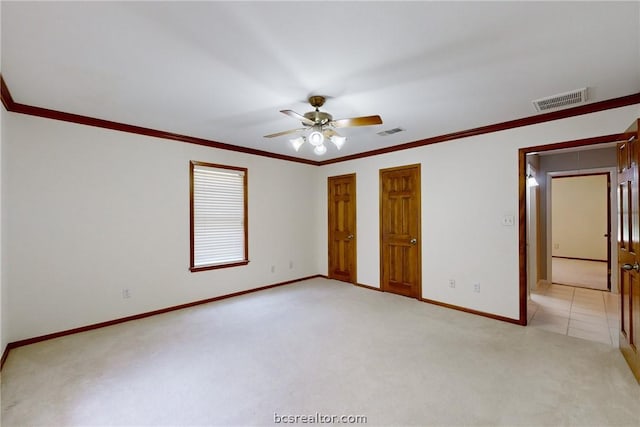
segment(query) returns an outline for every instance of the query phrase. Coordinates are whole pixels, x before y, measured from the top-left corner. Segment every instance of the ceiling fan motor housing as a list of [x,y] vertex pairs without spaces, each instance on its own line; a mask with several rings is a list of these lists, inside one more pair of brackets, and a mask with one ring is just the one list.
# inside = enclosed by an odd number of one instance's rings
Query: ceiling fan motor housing
[[328,123],[332,121],[332,117],[329,113],[319,111],[315,110],[317,111],[308,112],[304,114],[304,117],[310,120],[314,121],[315,125],[323,125]]
[[322,106],[325,102],[325,96],[315,95],[314,96],[310,96],[307,101],[311,104],[310,105],[317,109],[318,108]]

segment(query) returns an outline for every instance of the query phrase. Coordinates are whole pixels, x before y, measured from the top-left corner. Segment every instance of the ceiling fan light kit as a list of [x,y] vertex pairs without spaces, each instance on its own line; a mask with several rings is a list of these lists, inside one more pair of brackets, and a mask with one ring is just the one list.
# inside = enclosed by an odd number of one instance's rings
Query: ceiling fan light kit
[[293,139],[290,139],[290,142],[295,151],[298,152],[300,148],[305,142],[305,137],[303,136]]
[[324,139],[324,138],[323,134],[319,131],[315,130],[309,134],[308,139],[309,143],[314,146],[318,146],[323,145]]
[[325,145],[323,144],[319,144],[321,145],[317,145],[314,149],[314,153],[317,155],[322,155],[326,153],[327,149]]
[[331,142],[336,146],[338,150],[340,150],[344,144],[345,140],[346,142],[346,137],[337,135],[334,135],[330,137]]
[[318,110],[324,104],[325,100],[324,96],[315,95],[308,98],[310,105],[316,109],[303,115],[291,110],[282,110],[279,112],[300,120],[304,127],[263,136],[267,138],[277,137],[299,132],[312,131],[306,136],[301,136],[289,140],[292,146],[297,153],[306,141],[315,148],[313,150],[316,155],[323,155],[328,151],[325,142],[326,138],[331,141],[339,151],[346,141],[346,137],[337,133],[334,128],[376,125],[382,124],[382,120],[379,115],[373,116],[366,116],[336,120],[334,121],[332,115]]

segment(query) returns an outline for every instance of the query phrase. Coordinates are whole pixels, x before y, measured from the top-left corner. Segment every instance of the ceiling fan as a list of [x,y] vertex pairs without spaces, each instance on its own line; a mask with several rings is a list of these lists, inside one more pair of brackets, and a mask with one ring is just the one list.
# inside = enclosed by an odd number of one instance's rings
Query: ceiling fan
[[288,130],[263,136],[266,138],[272,138],[295,133],[311,130],[310,134],[299,136],[289,141],[297,152],[303,144],[308,141],[314,148],[314,152],[318,155],[323,155],[328,150],[324,144],[326,138],[329,140],[340,150],[347,138],[341,135],[333,129],[337,128],[376,125],[384,123],[379,115],[358,117],[334,120],[331,114],[318,110],[326,101],[324,96],[315,95],[309,97],[308,101],[315,110],[308,112],[303,115],[291,110],[281,110],[280,112],[299,120],[305,127]]

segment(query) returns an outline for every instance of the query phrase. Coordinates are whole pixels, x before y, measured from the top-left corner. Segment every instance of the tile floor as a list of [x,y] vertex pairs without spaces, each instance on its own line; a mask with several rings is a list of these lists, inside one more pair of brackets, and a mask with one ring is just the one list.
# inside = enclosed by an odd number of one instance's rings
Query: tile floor
[[581,260],[552,257],[552,283],[602,290],[608,290],[607,281],[607,262]]
[[532,291],[528,306],[529,326],[578,338],[605,343],[615,347],[618,347],[619,307],[619,295],[608,292],[556,284],[540,282],[536,291]]

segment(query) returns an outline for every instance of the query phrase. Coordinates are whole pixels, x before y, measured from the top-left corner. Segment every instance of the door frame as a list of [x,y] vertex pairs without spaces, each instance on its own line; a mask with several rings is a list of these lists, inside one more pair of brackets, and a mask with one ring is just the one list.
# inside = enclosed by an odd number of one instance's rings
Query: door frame
[[527,289],[527,278],[528,274],[527,265],[526,224],[527,226],[526,193],[527,189],[526,182],[526,172],[527,170],[526,155],[538,152],[550,151],[567,148],[585,147],[591,145],[607,143],[619,142],[623,141],[621,132],[620,134],[606,135],[588,138],[521,148],[518,151],[518,191],[519,207],[518,248],[519,270],[519,319],[517,323],[523,326],[527,325],[528,318],[527,309],[528,294]]
[[611,267],[617,264],[617,241],[613,240],[612,236],[617,236],[617,222],[613,220],[618,218],[612,209],[617,209],[617,185],[613,187],[612,182],[617,182],[617,167],[607,167],[605,168],[599,168],[552,172],[548,172],[546,178],[546,225],[546,234],[547,242],[546,246],[547,254],[546,258],[547,268],[546,274],[547,278],[552,277],[552,218],[552,190],[551,183],[553,178],[561,178],[606,175],[608,184],[607,195],[607,232],[609,236],[607,240],[607,266],[609,273],[607,278],[608,282],[607,284],[610,292],[617,294],[617,269]]
[[378,173],[379,199],[379,241],[380,259],[379,264],[380,272],[380,289],[384,292],[389,292],[385,287],[384,279],[383,240],[383,202],[382,204],[383,191],[382,178],[383,172],[389,172],[399,170],[417,168],[420,176],[418,180],[417,197],[419,208],[417,231],[419,242],[417,246],[418,256],[418,270],[417,274],[418,278],[417,291],[418,296],[413,297],[419,300],[423,300],[422,287],[422,196],[421,192],[422,184],[422,163],[413,164],[379,169]]
[[333,176],[327,176],[327,183],[327,232],[327,277],[331,278],[331,233],[331,208],[329,204],[331,202],[330,198],[331,190],[331,180],[343,178],[352,177],[354,185],[353,198],[354,227],[353,234],[356,236],[353,242],[353,267],[352,282],[344,282],[347,283],[351,283],[357,286],[357,272],[358,274],[357,265],[357,185],[357,177],[356,173],[349,173]]
[[[537,289],[537,284],[539,280],[540,264],[540,236],[539,229],[540,223],[539,218],[540,194],[539,185],[527,187],[526,195],[527,209],[527,231],[528,269],[528,298],[530,295],[531,291]],[[532,164],[527,164],[527,175],[537,176],[537,170]]]

